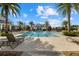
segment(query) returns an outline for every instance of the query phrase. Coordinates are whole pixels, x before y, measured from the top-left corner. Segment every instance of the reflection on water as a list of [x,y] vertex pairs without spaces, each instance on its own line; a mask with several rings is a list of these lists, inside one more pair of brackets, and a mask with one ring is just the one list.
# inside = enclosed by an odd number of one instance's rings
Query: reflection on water
[[55,32],[50,32],[44,31],[46,32],[42,31],[38,31],[34,32],[35,31],[29,31],[31,32],[26,32],[22,33],[26,36],[37,37],[49,37],[54,36],[52,37],[57,37],[57,34],[59,33]]

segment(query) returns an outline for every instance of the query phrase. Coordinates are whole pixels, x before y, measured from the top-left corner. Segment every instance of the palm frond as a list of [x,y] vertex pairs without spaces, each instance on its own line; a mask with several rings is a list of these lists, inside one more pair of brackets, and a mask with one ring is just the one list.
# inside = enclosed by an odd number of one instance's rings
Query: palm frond
[[66,9],[64,4],[58,4],[58,7],[56,11],[57,12],[64,17],[66,16],[66,10],[64,9]]
[[79,14],[79,3],[73,3],[73,7],[75,11],[76,10]]

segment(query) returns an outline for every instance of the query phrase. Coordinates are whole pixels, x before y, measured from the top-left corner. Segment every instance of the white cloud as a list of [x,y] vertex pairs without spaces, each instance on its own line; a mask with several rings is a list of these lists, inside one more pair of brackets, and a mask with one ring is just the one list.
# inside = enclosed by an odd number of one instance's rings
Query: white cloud
[[72,16],[70,19],[71,20],[73,20]]
[[48,18],[46,16],[42,16],[39,18],[46,19]]
[[29,16],[28,15],[24,13],[23,16],[25,17]]
[[26,19],[25,24],[29,24],[29,20],[27,20]]
[[45,12],[46,17],[47,16],[52,15],[58,15],[58,13],[56,13],[55,9],[49,8],[47,8]]
[[[63,19],[64,22],[64,20],[68,20],[65,16]],[[73,18],[73,17],[71,17],[70,19],[72,22]]]
[[[55,9],[52,8],[48,6],[38,6],[37,11],[37,15],[35,16],[38,16],[43,19],[47,19],[49,23],[51,26],[52,27],[56,27],[61,26],[61,21],[57,19],[58,20],[54,19],[49,19],[48,15],[49,16],[55,15],[58,16],[58,14]],[[41,23],[41,22],[40,21],[40,23]]]
[[44,24],[44,22],[39,22],[39,24]]
[[37,15],[39,16],[43,16],[40,18],[44,18],[47,17],[48,19],[48,16],[53,15],[59,16],[58,15],[58,14],[55,9],[52,8],[48,6],[37,6],[39,7],[35,10],[37,10]]
[[35,10],[37,10],[37,14],[40,15],[42,15],[42,13],[44,10],[43,6],[37,6],[39,7]]
[[22,21],[21,22],[25,23],[23,22],[25,22],[24,19],[18,18],[17,17],[16,22]]
[[56,19],[49,19],[49,21],[48,21],[51,26],[52,27],[56,27],[61,26],[62,22],[60,20]]
[[68,19],[65,17],[64,16],[63,21]]

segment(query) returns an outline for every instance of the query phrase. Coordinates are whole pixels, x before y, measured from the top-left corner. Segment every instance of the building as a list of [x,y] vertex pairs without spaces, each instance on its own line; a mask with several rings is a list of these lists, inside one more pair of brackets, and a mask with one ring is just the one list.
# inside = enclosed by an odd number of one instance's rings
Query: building
[[46,26],[43,24],[35,24],[37,25],[33,25],[33,29],[36,30],[46,30]]
[[[5,23],[5,18],[0,16],[0,31],[3,30]],[[12,24],[11,26],[10,22],[8,22],[8,29],[11,30]]]

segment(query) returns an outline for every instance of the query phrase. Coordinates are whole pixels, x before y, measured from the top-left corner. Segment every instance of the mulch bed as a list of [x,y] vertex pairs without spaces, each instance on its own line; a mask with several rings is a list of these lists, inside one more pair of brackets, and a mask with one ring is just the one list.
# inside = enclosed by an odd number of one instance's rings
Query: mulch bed
[[79,56],[79,51],[63,51],[64,55],[67,56]]

